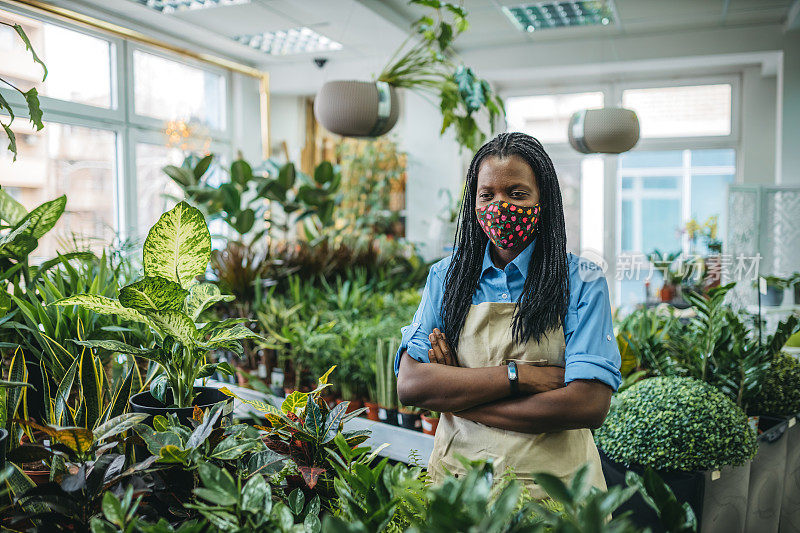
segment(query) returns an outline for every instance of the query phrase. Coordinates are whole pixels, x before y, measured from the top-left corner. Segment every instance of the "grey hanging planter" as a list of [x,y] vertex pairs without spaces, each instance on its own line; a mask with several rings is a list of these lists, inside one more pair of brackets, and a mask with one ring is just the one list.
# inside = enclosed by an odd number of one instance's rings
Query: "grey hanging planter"
[[573,148],[582,153],[605,153],[616,154],[628,151],[635,146],[639,139],[639,122],[636,113],[628,108],[610,108],[589,109],[576,112],[571,117],[568,129],[569,141]]
[[318,92],[314,101],[314,113],[318,122],[332,133],[350,137],[375,137],[385,134],[393,128],[399,118],[399,104],[396,88],[385,82],[373,82],[350,80],[327,81]]

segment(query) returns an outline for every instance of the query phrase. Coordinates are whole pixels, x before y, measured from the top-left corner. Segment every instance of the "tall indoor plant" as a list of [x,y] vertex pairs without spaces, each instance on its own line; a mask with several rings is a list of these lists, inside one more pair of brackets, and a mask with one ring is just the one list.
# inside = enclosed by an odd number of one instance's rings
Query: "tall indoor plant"
[[144,278],[120,289],[118,299],[88,294],[71,296],[53,303],[61,306],[78,305],[98,313],[118,315],[126,320],[145,323],[157,333],[157,339],[153,347],[132,346],[117,340],[82,340],[83,345],[107,349],[147,359],[156,363],[163,371],[151,382],[150,394],[166,407],[190,408],[199,392],[193,386],[196,379],[210,376],[216,371],[232,374],[232,368],[226,363],[207,363],[208,351],[220,349],[241,353],[241,339],[261,338],[243,324],[247,319],[229,319],[204,323],[197,323],[203,310],[220,301],[231,300],[229,296],[222,295],[215,284],[196,281],[206,270],[211,252],[210,234],[201,211],[182,202],[162,216],[150,230],[143,246]]

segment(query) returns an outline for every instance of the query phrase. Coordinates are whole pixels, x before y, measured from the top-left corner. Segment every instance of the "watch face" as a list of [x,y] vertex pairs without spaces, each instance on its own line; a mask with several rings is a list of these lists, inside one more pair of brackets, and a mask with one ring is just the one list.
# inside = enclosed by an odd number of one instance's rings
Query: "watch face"
[[517,369],[515,365],[509,365],[508,371],[509,375],[509,379],[516,380],[517,378]]

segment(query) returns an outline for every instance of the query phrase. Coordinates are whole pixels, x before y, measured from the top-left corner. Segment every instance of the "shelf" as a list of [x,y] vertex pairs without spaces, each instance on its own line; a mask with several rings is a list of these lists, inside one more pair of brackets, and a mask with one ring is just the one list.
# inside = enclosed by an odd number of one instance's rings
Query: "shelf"
[[[391,444],[380,451],[379,455],[401,462],[409,463],[409,453],[414,450],[418,458],[418,464],[426,467],[433,448],[433,436],[416,431],[371,420],[361,417],[355,417],[347,422],[344,427],[345,431],[370,430],[372,435],[364,444],[374,449],[385,443]],[[266,401],[276,406],[280,405],[284,398],[265,394],[249,389],[209,379],[205,385],[218,388],[225,386],[239,397],[249,400]],[[234,404],[234,416],[241,418],[253,416],[263,418],[263,414],[252,406],[235,399]]]

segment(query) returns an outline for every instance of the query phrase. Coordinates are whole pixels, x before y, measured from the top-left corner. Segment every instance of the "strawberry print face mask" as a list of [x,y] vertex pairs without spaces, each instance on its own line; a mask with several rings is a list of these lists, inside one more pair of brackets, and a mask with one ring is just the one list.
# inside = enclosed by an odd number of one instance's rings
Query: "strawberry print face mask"
[[540,207],[539,202],[532,206],[521,206],[511,203],[498,200],[476,209],[478,220],[484,231],[491,241],[498,247],[502,249],[514,248],[530,242],[535,231],[539,219]]

